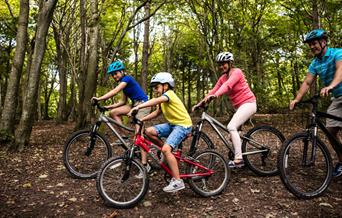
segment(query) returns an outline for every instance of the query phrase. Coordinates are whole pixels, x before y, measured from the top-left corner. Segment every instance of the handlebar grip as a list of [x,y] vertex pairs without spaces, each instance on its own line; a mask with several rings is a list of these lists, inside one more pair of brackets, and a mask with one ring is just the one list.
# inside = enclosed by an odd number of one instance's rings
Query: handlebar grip
[[91,105],[94,106],[98,105],[98,100],[93,98],[91,100]]

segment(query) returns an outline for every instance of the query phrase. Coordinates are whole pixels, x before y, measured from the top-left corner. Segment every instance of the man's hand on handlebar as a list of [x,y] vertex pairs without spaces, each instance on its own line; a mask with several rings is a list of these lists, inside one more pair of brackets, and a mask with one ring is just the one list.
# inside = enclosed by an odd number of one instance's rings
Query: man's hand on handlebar
[[330,92],[332,92],[333,87],[332,86],[329,86],[322,88],[320,92],[320,95],[323,96],[328,96]]
[[291,101],[289,107],[290,110],[292,110],[296,107],[295,106],[299,101],[295,99]]

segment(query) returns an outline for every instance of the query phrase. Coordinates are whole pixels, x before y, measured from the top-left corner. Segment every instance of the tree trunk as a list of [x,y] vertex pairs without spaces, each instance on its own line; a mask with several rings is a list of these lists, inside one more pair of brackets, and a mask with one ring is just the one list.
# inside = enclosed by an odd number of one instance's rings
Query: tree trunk
[[192,78],[191,71],[191,65],[189,65],[188,70],[187,80],[188,82],[188,91],[187,89],[188,93],[187,106],[189,113],[191,110],[191,90],[192,92],[191,87],[191,82]]
[[14,148],[20,151],[24,149],[24,145],[28,143],[31,134],[33,123],[33,119],[37,104],[36,101],[38,97],[39,75],[43,58],[45,52],[46,44],[46,38],[47,34],[52,18],[53,12],[57,2],[57,0],[50,0],[46,1],[41,1],[39,9],[38,20],[37,25],[36,36],[36,40],[33,55],[32,63],[30,69],[30,78],[26,93],[25,101],[23,105],[23,109],[19,125],[15,133],[15,139]]
[[134,59],[134,74],[135,78],[138,78],[138,64],[139,58],[138,54],[139,48],[139,38],[141,30],[140,29],[140,24],[133,29],[133,43]]
[[85,4],[85,0],[80,0],[80,12],[81,32],[81,41],[80,58],[80,62],[79,77],[78,81],[79,97],[79,101],[77,115],[77,120],[76,129],[84,128],[85,124],[85,114],[83,106],[84,100],[84,96],[86,76],[86,24],[86,17]]
[[89,31],[90,29],[89,36],[90,39],[89,44],[89,56],[87,70],[87,77],[86,82],[85,97],[83,105],[84,105],[84,110],[86,113],[85,120],[85,124],[90,123],[92,115],[92,109],[90,99],[94,95],[96,88],[97,80],[96,75],[97,71],[98,49],[99,26],[98,23],[99,23],[98,4],[98,0],[90,0],[91,19],[89,25]]
[[57,122],[59,123],[66,120],[66,109],[67,87],[67,50],[69,46],[69,31],[66,31],[64,40],[65,46],[65,47],[61,46],[61,40],[63,36],[63,29],[60,24],[59,29],[55,26],[53,26],[54,37],[56,45],[57,58],[57,62],[59,77],[59,97],[57,111]]
[[13,63],[7,88],[5,100],[4,107],[2,111],[1,122],[0,128],[5,130],[10,134],[14,133],[15,118],[18,98],[19,94],[18,94],[23,65],[25,56],[26,46],[28,38],[27,29],[29,13],[29,0],[20,0],[20,11],[18,24],[18,28],[16,38],[16,47],[15,54],[13,58]]
[[[319,14],[318,1],[316,0],[312,0],[312,28],[315,29],[320,28],[320,19]],[[310,95],[312,96],[316,93],[317,85],[317,80],[315,80],[310,87]]]
[[[150,25],[150,19],[146,19],[148,20],[144,21],[144,38],[142,56],[142,69],[140,79],[140,84],[143,90],[146,92],[146,81],[148,68],[149,50],[149,43]],[[146,2],[148,3],[144,6],[145,10],[145,17],[149,17],[150,15],[150,2]]]
[[69,111],[67,116],[68,120],[73,121],[77,120],[76,119],[76,114],[75,110],[76,106],[76,94],[75,85],[76,83],[75,74],[76,73],[72,72],[70,88],[70,97],[68,105],[69,105]]

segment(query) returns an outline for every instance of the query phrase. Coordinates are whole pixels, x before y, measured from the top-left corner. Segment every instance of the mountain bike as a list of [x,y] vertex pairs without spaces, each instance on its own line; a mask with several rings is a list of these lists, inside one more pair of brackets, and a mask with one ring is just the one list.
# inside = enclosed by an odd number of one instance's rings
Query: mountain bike
[[[120,135],[116,128],[122,128],[133,135],[135,130],[121,124],[109,117],[105,115],[106,108],[102,106],[95,100],[92,105],[96,107],[100,113],[99,117],[93,126],[89,129],[85,129],[74,132],[67,140],[64,146],[63,155],[63,161],[66,168],[73,177],[83,179],[95,178],[98,171],[102,163],[106,160],[112,157],[112,146],[118,146],[123,148],[123,150],[127,150],[131,142],[128,136],[124,137]],[[102,123],[106,124],[114,135],[118,138],[111,145],[105,136],[98,131]]]
[[303,199],[308,199],[322,195],[329,186],[332,178],[332,159],[329,151],[325,143],[321,140],[319,130],[329,139],[329,142],[333,142],[333,146],[342,146],[334,136],[329,132],[320,118],[328,118],[340,121],[342,121],[342,117],[337,117],[330,114],[318,111],[318,105],[319,95],[317,94],[308,100],[297,103],[298,104],[312,104],[310,120],[305,131],[295,134],[287,140],[284,143],[280,151],[278,159],[278,167],[280,171],[280,178],[287,190],[297,197]]
[[[244,162],[252,172],[259,176],[273,176],[278,174],[277,161],[278,152],[282,144],[285,140],[285,138],[281,132],[275,128],[267,125],[260,126],[257,126],[251,129],[244,135],[240,135],[242,142],[242,153]],[[206,113],[207,104],[202,104],[194,110],[203,109],[202,115],[195,128],[193,140],[189,151],[190,155],[200,148],[202,147],[214,149],[217,149],[207,134],[202,129],[204,124],[208,123],[218,136],[228,150],[228,160],[234,160],[234,148],[231,141],[226,138],[219,129],[220,129],[229,134],[229,132],[226,126]]]
[[[114,157],[106,161],[102,166],[97,176],[96,183],[97,190],[101,197],[108,206],[119,208],[129,208],[133,207],[141,201],[148,191],[149,185],[149,179],[145,168],[135,156],[135,151],[139,148],[147,152],[152,159],[159,164],[161,169],[163,169],[168,177],[172,178],[172,173],[168,166],[158,154],[161,148],[142,136],[141,132],[143,123],[133,116],[133,122],[139,125],[139,130],[136,134],[134,144],[128,149],[122,157]],[[180,167],[180,177],[187,182],[192,190],[201,196],[206,197],[217,195],[223,192],[228,184],[230,177],[230,171],[225,160],[222,155],[213,150],[207,150],[196,153],[192,156],[186,156],[182,154],[182,142],[173,153],[177,160],[179,166],[181,165],[186,167]],[[143,176],[138,176],[142,172]]]

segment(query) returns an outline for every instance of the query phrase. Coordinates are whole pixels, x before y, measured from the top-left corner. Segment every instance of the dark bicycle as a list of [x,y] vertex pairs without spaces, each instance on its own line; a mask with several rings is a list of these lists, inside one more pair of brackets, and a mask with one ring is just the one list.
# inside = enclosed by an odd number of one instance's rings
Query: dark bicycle
[[[98,171],[103,163],[112,156],[112,145],[123,147],[123,150],[127,150],[132,141],[129,137],[122,137],[117,130],[117,128],[121,128],[127,131],[132,135],[134,134],[134,129],[128,127],[120,124],[111,118],[105,115],[106,108],[100,105],[96,101],[92,103],[100,112],[99,118],[91,128],[77,131],[72,134],[67,140],[64,146],[63,155],[63,161],[66,168],[73,177],[83,179],[95,178]],[[106,124],[112,132],[114,136],[116,136],[117,140],[110,144],[107,138],[98,131],[102,123]]]
[[[242,140],[242,153],[244,161],[251,171],[260,176],[273,176],[278,174],[277,161],[278,151],[285,140],[285,138],[281,132],[275,128],[267,125],[263,125],[261,126],[257,126],[251,129],[245,134],[240,136]],[[216,149],[213,142],[203,130],[203,125],[207,122],[216,133],[224,144],[228,151],[228,159],[233,160],[234,158],[234,149],[231,142],[225,138],[225,136],[220,132],[219,128],[229,134],[228,128],[205,112],[207,107],[204,103],[195,109],[203,108],[204,109],[200,120],[194,129],[193,138],[189,153],[190,155],[198,150],[203,148]]]
[[328,118],[340,121],[342,121],[342,117],[337,117],[330,114],[318,111],[318,103],[319,95],[317,94],[308,100],[300,102],[300,104],[310,104],[312,105],[310,121],[305,131],[295,134],[284,143],[280,151],[278,159],[278,167],[280,171],[280,177],[287,190],[297,197],[303,199],[308,199],[322,195],[329,186],[332,178],[332,158],[326,145],[319,136],[319,129],[328,138],[330,142],[333,142],[333,146],[342,146],[334,136],[329,133],[323,122],[319,119],[324,118]]

